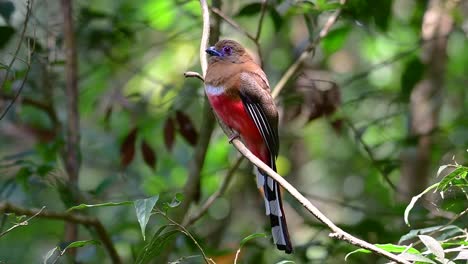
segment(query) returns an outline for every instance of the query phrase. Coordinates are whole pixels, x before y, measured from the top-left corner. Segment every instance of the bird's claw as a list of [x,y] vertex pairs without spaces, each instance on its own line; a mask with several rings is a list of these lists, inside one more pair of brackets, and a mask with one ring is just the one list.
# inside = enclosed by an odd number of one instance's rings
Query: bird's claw
[[239,134],[237,131],[233,131],[233,132],[229,137],[229,143],[232,144],[232,141],[235,139],[239,138],[240,135]]

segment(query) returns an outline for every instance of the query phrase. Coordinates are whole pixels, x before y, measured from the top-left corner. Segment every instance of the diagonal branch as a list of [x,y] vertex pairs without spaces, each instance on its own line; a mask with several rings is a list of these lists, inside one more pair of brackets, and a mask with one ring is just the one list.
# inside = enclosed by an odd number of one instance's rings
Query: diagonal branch
[[[331,28],[337,20],[340,14],[342,9],[338,9],[330,16],[318,35],[305,49],[300,55],[296,61],[291,65],[281,78],[280,80],[272,90],[272,96],[277,97],[286,84],[302,65],[307,58],[311,55],[314,56],[316,48],[320,41],[327,35]],[[343,6],[347,0],[340,0],[340,4]]]
[[[276,181],[298,201],[313,215],[321,222],[327,226],[332,232],[329,236],[336,239],[341,240],[361,248],[367,249],[379,255],[387,258],[401,264],[410,264],[409,262],[395,255],[377,247],[374,245],[353,236],[343,230],[337,226],[329,219],[295,188],[280,175],[275,172],[267,165],[259,159],[251,152],[245,146],[239,139],[235,139],[231,142],[241,154],[261,170],[263,171]],[[231,132],[226,130],[224,132],[230,137]]]
[[243,155],[237,159],[237,160],[227,173],[219,189],[208,198],[204,204],[203,204],[198,212],[190,217],[185,219],[182,224],[184,226],[189,226],[196,222],[199,219],[206,213],[211,206],[219,197],[223,195],[235,173],[244,159]]

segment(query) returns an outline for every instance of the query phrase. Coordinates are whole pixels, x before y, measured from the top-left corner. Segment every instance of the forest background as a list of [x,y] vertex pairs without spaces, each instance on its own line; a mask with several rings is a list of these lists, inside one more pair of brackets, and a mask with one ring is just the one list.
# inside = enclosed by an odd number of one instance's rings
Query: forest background
[[[78,1],[24,0],[0,0],[0,263],[133,263],[213,263],[344,263],[385,263],[389,259],[351,245],[338,236],[329,237],[330,228],[315,218],[292,196],[284,191],[285,208],[295,252],[289,256],[274,249],[261,195],[256,188],[251,165],[229,142],[207,106],[201,80],[183,76],[188,71],[202,73],[200,43],[207,17],[202,15],[203,1],[184,0],[150,1],[109,0]],[[258,1],[230,1],[212,0],[207,3],[210,15],[210,45],[223,38],[235,39],[245,45],[266,72],[280,112],[280,154],[278,158],[278,172],[341,229],[397,256],[402,263],[465,263],[468,258],[467,214],[468,133],[468,1],[453,0],[311,1],[278,0]]]

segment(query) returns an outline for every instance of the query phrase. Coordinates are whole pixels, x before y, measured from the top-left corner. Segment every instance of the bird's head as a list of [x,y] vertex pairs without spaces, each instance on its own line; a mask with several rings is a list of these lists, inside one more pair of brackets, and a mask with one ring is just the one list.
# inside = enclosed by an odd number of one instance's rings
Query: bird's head
[[209,62],[216,61],[229,61],[234,63],[238,62],[242,62],[243,60],[242,58],[250,57],[246,52],[242,45],[235,41],[231,40],[220,40],[213,46],[209,47],[206,51],[211,57]]

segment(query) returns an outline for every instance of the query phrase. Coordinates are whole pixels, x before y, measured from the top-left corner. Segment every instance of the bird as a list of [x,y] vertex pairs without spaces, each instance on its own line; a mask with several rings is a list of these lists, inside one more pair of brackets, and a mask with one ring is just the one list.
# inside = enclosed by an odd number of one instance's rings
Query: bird
[[[269,83],[266,75],[259,65],[255,62],[242,45],[233,40],[225,39],[206,49],[209,56],[207,69],[204,80],[205,88],[205,93],[212,108],[219,120],[234,132],[229,138],[230,143],[235,138],[239,138],[251,152],[276,172],[276,160],[279,150],[278,123],[278,112],[274,101],[270,93]],[[278,249],[288,254],[292,253],[292,246],[282,202],[279,184],[261,170],[255,167],[255,171],[257,182],[257,187],[263,191],[266,214],[270,218],[273,240]]]

